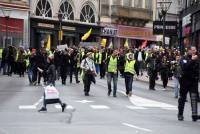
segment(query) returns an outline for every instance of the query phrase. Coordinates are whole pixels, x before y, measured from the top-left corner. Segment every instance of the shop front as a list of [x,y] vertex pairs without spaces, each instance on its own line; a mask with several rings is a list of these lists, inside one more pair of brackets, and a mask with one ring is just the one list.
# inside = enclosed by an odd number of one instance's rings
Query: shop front
[[0,17],[0,36],[1,34],[0,39],[1,45],[0,47],[9,47],[7,46],[12,45],[18,47],[23,45],[23,37],[24,25],[24,21],[23,19],[9,18],[4,17]]
[[[102,24],[103,28],[101,30],[101,39],[106,39],[107,42],[106,43],[107,48],[111,43],[113,44],[117,44],[115,42],[117,39],[117,34],[118,30],[117,25],[106,24]],[[116,47],[115,45],[114,47]]]
[[30,38],[31,43],[31,47],[39,49],[39,48],[44,47],[49,39],[50,38],[52,48],[56,48],[59,44],[62,45],[75,46],[73,45],[78,46],[81,40],[81,37],[92,28],[92,32],[91,36],[87,39],[87,42],[97,42],[99,38],[100,34],[100,30],[101,30],[100,26],[86,24],[71,22],[62,22],[62,28],[63,34],[62,41],[59,41],[58,38],[60,26],[60,24],[57,20],[43,19],[36,18],[32,18],[30,19],[31,23],[31,40]]
[[152,42],[156,41],[156,37],[157,36],[153,35],[153,29],[151,28],[132,27],[128,26],[118,25],[118,35],[117,33],[118,41],[118,47],[123,47],[124,44],[127,39],[128,39],[129,45],[129,47],[137,47],[141,46],[143,42],[147,40],[148,42]]

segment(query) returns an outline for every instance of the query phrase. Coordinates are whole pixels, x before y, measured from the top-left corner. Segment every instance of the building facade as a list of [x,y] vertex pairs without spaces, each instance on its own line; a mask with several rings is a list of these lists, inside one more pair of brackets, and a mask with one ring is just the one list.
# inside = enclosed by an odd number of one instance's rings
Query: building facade
[[143,41],[146,40],[152,41],[156,41],[156,36],[153,35],[151,22],[153,21],[154,0],[101,0],[101,26],[104,27],[102,31],[101,37],[107,39],[108,41],[108,45],[111,41],[115,46],[116,47],[123,47],[124,44],[127,39],[129,43],[129,46],[136,47],[137,47],[142,44]]
[[180,31],[181,32],[180,37],[180,45],[182,48],[182,49],[188,46],[192,46],[190,45],[196,46],[199,50],[200,48],[200,1],[198,0],[182,0],[182,10],[180,16],[180,22],[181,26]]
[[28,0],[1,0],[0,3],[0,47],[6,47],[10,45],[12,45],[17,47],[21,46],[24,47],[28,47],[29,45],[29,4]]
[[[92,33],[90,37],[87,41],[90,42],[98,42],[100,34],[101,29],[99,26],[99,0],[31,0],[31,14],[30,18],[31,34],[31,46],[36,48],[40,48],[41,46],[45,46],[45,42],[47,42],[49,36],[50,36],[52,45],[52,47],[55,47],[60,44],[67,44],[68,46],[77,45],[79,44],[83,35],[92,28]],[[63,39],[60,43],[58,39],[58,34],[60,29],[64,30],[63,31]],[[59,19],[59,15],[61,15],[61,19]]]

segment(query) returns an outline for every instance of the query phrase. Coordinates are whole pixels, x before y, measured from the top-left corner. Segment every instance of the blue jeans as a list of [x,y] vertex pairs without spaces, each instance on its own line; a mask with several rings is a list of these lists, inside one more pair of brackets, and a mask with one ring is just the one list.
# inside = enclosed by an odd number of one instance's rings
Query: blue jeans
[[33,81],[33,69],[34,68],[30,67],[28,69],[28,75],[29,83],[31,84]]
[[174,78],[174,85],[175,97],[178,97],[180,84],[179,81],[179,79],[178,78]]
[[113,79],[113,86],[114,86],[113,90],[113,94],[116,95],[117,89],[117,87],[118,75],[113,73],[107,73],[107,77],[108,91],[111,92],[112,91],[111,86],[111,82]]
[[126,90],[126,94],[129,94],[129,92],[132,92],[132,87],[133,79],[133,75],[128,73],[125,73],[124,77],[125,75],[125,82]]
[[96,72],[98,75],[100,70],[99,64],[95,64]]

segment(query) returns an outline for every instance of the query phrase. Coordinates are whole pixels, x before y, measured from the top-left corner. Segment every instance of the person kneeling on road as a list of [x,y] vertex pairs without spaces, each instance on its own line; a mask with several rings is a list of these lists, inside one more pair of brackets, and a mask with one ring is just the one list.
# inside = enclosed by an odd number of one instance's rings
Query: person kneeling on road
[[43,107],[39,110],[37,111],[39,112],[43,111],[47,111],[47,107],[46,109],[47,104],[53,104],[58,103],[60,104],[62,108],[62,111],[63,113],[66,107],[66,104],[61,102],[60,98],[59,97],[59,93],[57,89],[52,85],[50,85],[44,88],[45,89],[43,101]]

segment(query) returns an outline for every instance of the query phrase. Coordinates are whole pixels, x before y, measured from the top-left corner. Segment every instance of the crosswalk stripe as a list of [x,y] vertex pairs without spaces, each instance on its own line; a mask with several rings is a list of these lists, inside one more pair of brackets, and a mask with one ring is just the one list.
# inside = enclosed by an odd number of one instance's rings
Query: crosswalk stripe
[[36,109],[36,106],[34,105],[23,105],[19,106],[20,111],[21,110],[24,109],[28,109],[26,110],[31,109]]
[[143,107],[133,106],[125,106],[129,109],[134,110],[146,110],[148,108]]
[[109,109],[111,108],[105,105],[90,105],[91,108],[96,109]]
[[171,108],[173,107],[166,108],[168,107],[163,108],[165,107],[161,108],[161,109],[165,110],[176,111],[179,109],[177,107]]
[[148,132],[154,132],[152,130],[144,128],[137,126],[127,123],[122,123],[122,125],[133,128],[143,131]]

